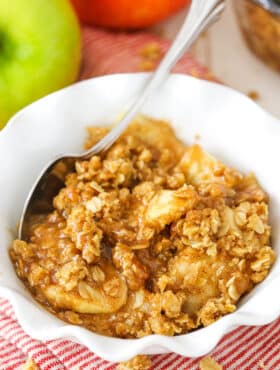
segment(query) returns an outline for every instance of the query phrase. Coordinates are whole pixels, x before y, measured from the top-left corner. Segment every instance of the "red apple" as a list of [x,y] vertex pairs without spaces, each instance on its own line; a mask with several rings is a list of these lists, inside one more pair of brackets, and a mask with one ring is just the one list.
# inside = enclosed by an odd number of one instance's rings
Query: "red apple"
[[191,2],[189,0],[71,0],[82,22],[105,27],[119,29],[137,29],[150,26],[166,18]]

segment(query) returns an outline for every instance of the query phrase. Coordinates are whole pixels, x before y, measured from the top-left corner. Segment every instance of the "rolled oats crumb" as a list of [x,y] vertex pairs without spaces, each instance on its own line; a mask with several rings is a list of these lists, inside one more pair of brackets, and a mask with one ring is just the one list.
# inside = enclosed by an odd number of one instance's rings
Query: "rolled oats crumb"
[[254,215],[250,216],[248,224],[248,227],[252,229],[257,233],[259,234],[263,234],[265,229],[264,226],[264,225],[261,219],[257,214],[252,214]]
[[171,291],[167,291],[161,294],[161,309],[167,317],[171,318],[178,317],[181,313],[182,300],[175,294]]
[[94,289],[89,284],[84,281],[80,281],[78,284],[78,291],[81,297],[85,299],[88,299],[95,298],[96,295]]
[[25,363],[26,364],[22,365],[21,370],[39,370],[39,368],[36,363],[35,363],[33,359],[29,358],[28,358]]
[[158,312],[158,307],[155,307],[157,308],[152,310],[152,314],[149,316],[148,321],[152,330],[152,332],[156,334],[172,336],[176,334],[178,334],[182,332],[182,327],[176,324],[175,320],[171,320],[165,316],[165,315],[160,312]]
[[235,279],[228,287],[228,293],[230,297],[235,302],[239,299],[240,295],[239,290],[238,292],[237,286],[235,282]]
[[14,240],[12,247],[13,250],[16,255],[21,256],[25,258],[29,258],[33,257],[34,253],[32,249],[29,244],[24,241],[18,240]]
[[152,159],[152,155],[151,151],[147,149],[143,149],[139,156],[139,160],[145,162],[143,163],[147,163],[151,161]]
[[81,325],[83,322],[78,314],[72,311],[66,311],[64,314],[66,320],[75,325]]
[[87,276],[88,272],[85,263],[81,258],[80,256],[75,256],[72,261],[69,262],[60,267],[55,274],[55,276],[59,284],[65,288],[65,290],[69,291],[75,288],[80,280],[82,280]]
[[208,247],[206,251],[207,255],[214,257],[217,255],[217,248],[216,244],[213,244],[209,247]]
[[104,282],[105,278],[105,274],[99,266],[92,266],[90,272],[91,270],[91,273],[92,277],[95,282],[100,283]]
[[78,206],[73,207],[67,219],[67,226],[65,231],[76,245],[77,249],[82,250],[82,256],[86,261],[88,263],[93,263],[98,261],[100,256],[100,250],[103,233],[101,229],[97,227],[97,226],[93,219],[93,213],[85,207],[81,205],[76,205]]
[[185,175],[183,173],[179,172],[175,173],[174,174],[167,178],[167,185],[172,189],[177,189],[183,186],[185,182]]
[[259,252],[256,255],[256,260],[252,262],[250,266],[252,270],[257,272],[261,272],[265,270],[268,270],[274,262],[276,257],[275,258],[275,253],[270,246],[266,246],[262,248],[261,248]]
[[235,218],[235,213],[233,209],[229,207],[225,206],[222,212],[221,218],[222,216],[222,221],[221,226],[219,230],[219,236],[221,237],[226,235],[231,234],[234,236],[239,237],[243,234],[241,230],[237,224]]
[[218,319],[226,314],[231,313],[236,310],[236,306],[230,303],[229,303],[217,298],[218,299],[209,299],[204,306],[203,306],[198,315],[198,321],[202,323],[204,326],[208,326],[214,322]]
[[123,274],[126,279],[127,283],[131,290],[136,291],[143,287],[145,282],[148,277],[148,273],[147,269],[137,258],[133,250],[129,247],[123,244],[118,243],[112,252],[113,262],[116,267],[122,269]]
[[101,193],[105,190],[95,181],[91,181],[89,185],[90,185],[96,192]]
[[40,266],[34,263],[32,263],[30,267],[29,276],[28,275],[28,280],[31,286],[44,285],[48,284],[50,282],[49,275],[48,271]]
[[162,275],[159,279],[158,278],[157,285],[161,292],[165,291],[165,290],[167,286],[170,281],[170,278],[165,274],[166,275]]
[[240,271],[244,271],[246,267],[246,263],[245,259],[241,259],[238,263],[238,267]]
[[120,283],[119,279],[115,278],[110,279],[112,280],[108,280],[104,283],[103,288],[106,294],[113,297],[117,297],[119,295],[120,291]]
[[100,255],[101,241],[102,234],[100,233],[96,233],[96,234],[92,236],[90,243],[87,243],[83,246],[82,251],[82,256],[84,260],[88,263],[92,263],[98,261]]
[[152,42],[148,43],[141,49],[139,54],[141,59],[140,62],[139,66],[140,70],[144,71],[148,71],[153,70],[156,66],[156,65],[160,60],[162,56],[162,52],[159,44],[155,42]]
[[86,208],[90,211],[95,214],[95,213],[99,212],[102,208],[102,201],[99,197],[95,196],[86,203]]
[[75,168],[78,175],[85,173],[88,169],[88,162],[86,161],[77,161],[75,164]]
[[151,71],[155,69],[156,65],[155,61],[147,59],[142,59],[140,63],[139,67],[141,71]]
[[259,92],[255,90],[250,90],[247,94],[249,98],[250,98],[255,101],[259,100],[260,96]]
[[235,222],[236,222],[238,226],[243,226],[245,225],[247,221],[247,217],[245,212],[241,210],[236,210],[235,213]]
[[223,368],[222,366],[215,361],[212,357],[208,356],[200,360],[199,364],[200,368],[200,370],[222,370]]
[[135,292],[133,308],[135,309],[141,307],[143,305],[145,296],[145,292],[142,290],[138,290],[140,291]]
[[138,355],[133,358],[127,361],[119,363],[116,369],[117,370],[147,370],[151,369],[152,365],[152,362],[148,355]]
[[145,58],[148,58],[153,60],[157,60],[159,59],[161,55],[161,51],[160,44],[156,42],[150,42],[146,44],[145,44],[141,50],[140,51],[140,55]]

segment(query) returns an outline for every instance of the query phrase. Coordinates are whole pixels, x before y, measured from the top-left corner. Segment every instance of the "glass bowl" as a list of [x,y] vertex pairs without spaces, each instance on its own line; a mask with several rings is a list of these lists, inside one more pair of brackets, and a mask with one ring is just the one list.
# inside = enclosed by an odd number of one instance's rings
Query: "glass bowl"
[[238,20],[244,37],[248,45],[253,52],[268,65],[274,68],[280,72],[280,0],[235,0],[234,4]]

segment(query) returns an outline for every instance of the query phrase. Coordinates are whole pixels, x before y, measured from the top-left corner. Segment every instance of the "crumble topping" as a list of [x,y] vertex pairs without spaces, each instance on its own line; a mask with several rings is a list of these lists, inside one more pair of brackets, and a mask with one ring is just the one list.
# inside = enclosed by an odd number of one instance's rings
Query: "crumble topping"
[[[139,117],[107,152],[85,160],[76,161],[74,170],[68,174],[64,165],[56,167],[57,174],[64,182],[64,186],[54,198],[52,212],[33,216],[30,220],[27,241],[15,240],[10,248],[10,255],[17,273],[38,301],[60,318],[73,324],[80,325],[100,334],[124,338],[138,338],[150,334],[177,335],[211,324],[223,316],[236,310],[239,299],[267,276],[276,256],[270,244],[271,229],[268,219],[268,197],[252,174],[245,175],[227,166],[206,152],[199,145],[187,146],[177,139],[171,127],[165,122]],[[107,128],[90,127],[85,147],[88,148],[106,134]]]

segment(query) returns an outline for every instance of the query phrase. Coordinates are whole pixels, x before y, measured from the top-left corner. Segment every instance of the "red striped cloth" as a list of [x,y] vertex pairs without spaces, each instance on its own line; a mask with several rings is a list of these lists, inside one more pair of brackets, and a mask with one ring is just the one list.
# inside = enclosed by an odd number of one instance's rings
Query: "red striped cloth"
[[[112,33],[88,27],[83,28],[83,42],[84,46],[83,51],[84,57],[81,74],[81,79],[108,74],[117,73],[136,72],[143,71],[143,63],[146,59],[141,56],[145,48],[151,45],[157,45],[162,55],[166,52],[171,42],[148,33],[133,33],[129,34],[121,33]],[[214,76],[204,67],[198,63],[188,52],[177,64],[173,71],[179,73],[186,73],[203,79],[216,80]]]
[[[103,360],[90,351],[85,347],[67,340],[55,340],[43,342],[33,339],[27,335],[19,325],[9,302],[4,299],[0,299],[0,370],[7,370],[20,369],[21,365],[26,361],[27,357],[32,358],[37,365],[43,370],[64,370],[68,369],[83,370],[114,370],[117,365]],[[211,354],[214,359],[223,366],[224,370],[280,370],[280,319],[271,324],[259,327],[241,327],[226,335]],[[152,355],[152,369],[157,370],[199,370],[198,364],[199,359],[190,359],[174,354]]]
[[[0,370],[12,370],[20,368],[27,358],[32,358],[37,365],[43,370],[84,370],[114,370],[116,365],[103,360],[83,346],[67,340],[56,340],[41,342],[28,336],[19,325],[9,302],[0,298]],[[163,55],[169,46],[169,42],[148,34],[114,34],[90,28],[84,28],[83,32],[84,50],[84,58],[81,73],[81,79],[117,72],[132,72],[142,70],[143,64],[142,49],[152,42],[158,44]],[[280,370],[280,319],[271,324],[260,327],[241,327],[226,335],[211,354],[214,359],[223,366],[223,370]],[[199,359],[191,359],[182,357],[175,354],[152,355],[152,369],[157,370],[197,370]],[[214,79],[212,75],[195,61],[191,56],[186,54],[173,71],[187,73],[205,79]]]

